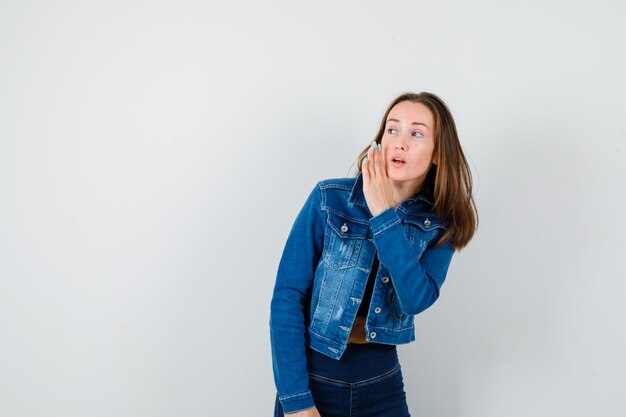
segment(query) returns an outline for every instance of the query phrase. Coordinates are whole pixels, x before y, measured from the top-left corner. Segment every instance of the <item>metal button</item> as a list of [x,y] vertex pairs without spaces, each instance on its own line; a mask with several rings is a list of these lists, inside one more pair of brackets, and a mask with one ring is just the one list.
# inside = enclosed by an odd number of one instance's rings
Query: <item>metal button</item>
[[341,227],[341,231],[342,233],[346,233],[348,230],[348,228],[345,222]]
[[375,333],[377,332],[371,332],[370,334],[370,338],[373,338],[371,339],[375,338],[377,334]]
[[407,205],[412,205],[413,203],[413,201],[411,200],[407,202]]
[[378,314],[379,313],[381,312],[381,308],[380,307],[376,307],[374,311],[374,312]]
[[427,218],[424,222],[424,224],[427,228],[428,227],[431,225],[431,221]]
[[386,277],[386,276],[382,278],[382,282],[385,284],[389,282],[389,277]]

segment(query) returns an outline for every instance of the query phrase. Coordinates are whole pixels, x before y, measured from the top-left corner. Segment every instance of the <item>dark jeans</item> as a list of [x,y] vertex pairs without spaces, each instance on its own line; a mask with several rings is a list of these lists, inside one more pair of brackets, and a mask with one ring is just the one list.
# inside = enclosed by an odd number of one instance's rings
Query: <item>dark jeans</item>
[[[374,343],[365,344],[349,344],[341,359],[337,361],[307,347],[307,368],[309,372],[309,385],[316,406],[322,417],[409,417],[401,370],[395,345],[386,345]],[[276,396],[274,417],[281,417],[285,414]]]

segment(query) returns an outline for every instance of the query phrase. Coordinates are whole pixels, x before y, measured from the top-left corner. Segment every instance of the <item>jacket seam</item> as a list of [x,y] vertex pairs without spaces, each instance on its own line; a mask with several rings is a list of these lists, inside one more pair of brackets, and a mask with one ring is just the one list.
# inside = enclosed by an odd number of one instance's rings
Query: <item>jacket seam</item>
[[308,331],[314,334],[318,337],[325,340],[325,341],[330,342],[336,344],[343,344],[335,340],[330,339],[313,330],[309,328],[309,330]]
[[357,219],[347,215],[346,214],[331,208],[328,206],[323,206],[322,209],[326,211],[330,212],[340,217],[362,225],[369,225],[369,221],[365,220],[365,221]]
[[320,187],[323,189],[331,188],[344,190],[351,191],[354,185],[350,186],[351,185],[344,185],[336,183],[330,182],[332,183],[324,183],[320,180]]
[[[377,326],[373,325],[368,327],[371,329],[378,329],[383,330],[387,332],[398,332],[396,333],[402,332],[406,332],[407,330],[411,330],[415,328],[415,326],[414,325],[406,327],[397,328],[393,328],[381,326]],[[413,314],[408,314],[408,316],[416,316]]]
[[295,397],[303,397],[311,395],[311,394],[310,390],[303,393],[294,394],[285,396],[279,396],[279,400],[282,402],[283,400],[287,400],[291,399]]
[[386,226],[381,227],[378,231],[375,232],[374,236],[376,236],[388,229],[394,226],[399,223],[401,223],[401,219],[397,219],[390,224]]

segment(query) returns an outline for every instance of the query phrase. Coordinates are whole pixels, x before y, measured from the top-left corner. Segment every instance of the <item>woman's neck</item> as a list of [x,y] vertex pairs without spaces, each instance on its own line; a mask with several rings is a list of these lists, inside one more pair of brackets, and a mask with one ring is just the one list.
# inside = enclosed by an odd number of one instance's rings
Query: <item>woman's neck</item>
[[398,205],[407,199],[416,195],[421,189],[422,183],[419,183],[416,187],[416,185],[409,182],[397,183],[392,180],[391,182],[393,189],[392,206],[396,210]]

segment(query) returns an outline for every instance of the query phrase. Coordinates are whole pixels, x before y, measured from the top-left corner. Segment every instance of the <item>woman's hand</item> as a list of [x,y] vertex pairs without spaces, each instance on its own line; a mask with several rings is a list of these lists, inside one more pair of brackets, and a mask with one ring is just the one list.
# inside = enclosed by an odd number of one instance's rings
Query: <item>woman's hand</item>
[[314,407],[304,410],[292,413],[285,414],[285,416],[294,417],[321,417],[316,407],[314,405]]
[[386,172],[385,160],[383,152],[376,145],[373,141],[367,156],[362,163],[363,183],[363,191],[369,209],[374,217],[386,210],[388,208],[393,206],[393,189]]

